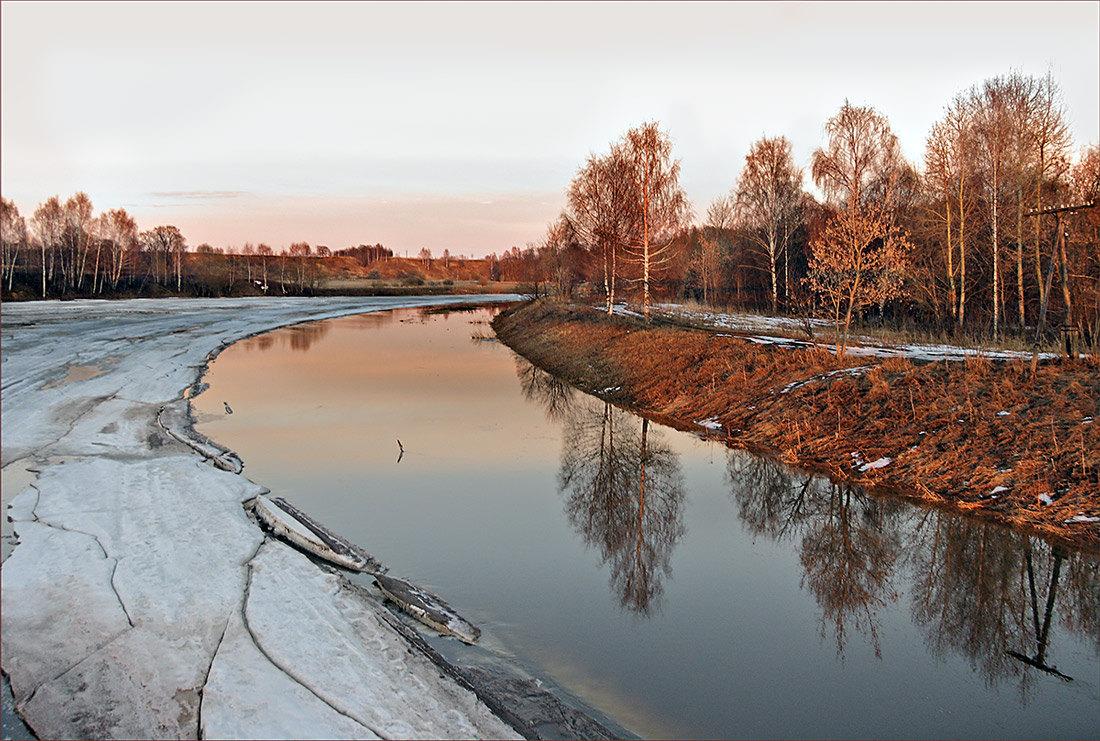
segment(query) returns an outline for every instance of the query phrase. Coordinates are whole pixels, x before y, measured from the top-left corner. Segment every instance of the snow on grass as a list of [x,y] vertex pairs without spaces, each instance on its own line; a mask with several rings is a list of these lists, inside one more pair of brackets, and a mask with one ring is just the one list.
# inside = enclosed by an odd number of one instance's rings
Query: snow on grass
[[[833,327],[833,322],[815,318],[767,316],[696,309],[673,303],[663,303],[652,307],[660,316],[683,320],[704,326],[746,334],[745,339],[758,344],[766,344],[789,348],[808,348],[815,347],[835,352],[837,345],[766,334],[772,332],[805,333],[806,327],[827,329]],[[901,343],[893,344],[867,337],[857,337],[845,350],[850,355],[860,357],[904,357],[921,361],[963,360],[969,357],[983,357],[1000,360],[1030,358],[1032,352],[989,349],[976,349],[944,344]],[[1041,359],[1058,358],[1058,353],[1039,353]]]
[[880,458],[872,462],[861,465],[858,470],[861,472],[865,472],[871,470],[879,469],[889,465],[893,462],[893,459],[886,457],[880,457]]
[[780,391],[780,394],[786,394],[793,390],[809,384],[815,381],[821,380],[839,375],[844,375],[859,376],[871,370],[873,366],[861,366],[857,367],[839,369],[825,373],[815,375],[808,379],[801,381],[796,381],[789,384]]
[[1078,514],[1073,517],[1062,521],[1066,524],[1079,523],[1089,523],[1100,522],[1100,517],[1092,517],[1082,514]]
[[696,421],[695,423],[709,430],[713,431],[722,430],[722,425],[716,416],[707,419]]

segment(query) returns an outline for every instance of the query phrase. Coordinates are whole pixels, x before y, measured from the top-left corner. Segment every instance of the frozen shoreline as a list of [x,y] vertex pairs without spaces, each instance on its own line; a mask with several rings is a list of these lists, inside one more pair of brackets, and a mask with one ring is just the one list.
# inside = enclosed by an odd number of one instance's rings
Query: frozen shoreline
[[[17,709],[41,737],[154,738],[238,737],[430,738],[517,737],[516,733],[469,690],[409,645],[378,603],[282,543],[265,538],[240,505],[265,490],[221,464],[219,453],[184,445],[187,397],[206,364],[223,348],[247,336],[290,324],[385,309],[470,302],[471,296],[447,297],[85,301],[5,304],[3,310],[2,464],[6,483],[34,473],[32,485],[3,493],[19,544],[3,563],[2,665],[11,682]],[[473,300],[516,300],[508,296],[477,297]]]

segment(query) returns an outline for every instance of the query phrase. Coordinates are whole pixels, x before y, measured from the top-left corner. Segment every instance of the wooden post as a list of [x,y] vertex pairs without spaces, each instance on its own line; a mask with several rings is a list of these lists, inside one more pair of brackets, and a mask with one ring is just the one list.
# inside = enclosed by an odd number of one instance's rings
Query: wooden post
[[1097,202],[1093,201],[1083,204],[1055,207],[1039,210],[1034,209],[1028,212],[1027,216],[1037,216],[1045,214],[1056,214],[1056,246],[1052,252],[1033,347],[1033,354],[1031,366],[1032,374],[1036,372],[1040,339],[1045,320],[1055,262],[1059,261],[1065,313],[1062,328],[1064,346],[1067,357],[1071,359],[1076,357],[1073,338],[1077,333],[1077,329],[1072,320],[1072,306],[1068,278],[1068,263],[1066,255],[1065,242],[1067,235],[1062,225],[1062,214],[1095,207]]
[[1070,360],[1076,357],[1073,347],[1073,336],[1076,332],[1076,326],[1073,322],[1071,298],[1068,279],[1068,269],[1065,245],[1066,235],[1065,230],[1059,229],[1058,242],[1058,247],[1060,259],[1060,270],[1065,311],[1062,328],[1066,355]]

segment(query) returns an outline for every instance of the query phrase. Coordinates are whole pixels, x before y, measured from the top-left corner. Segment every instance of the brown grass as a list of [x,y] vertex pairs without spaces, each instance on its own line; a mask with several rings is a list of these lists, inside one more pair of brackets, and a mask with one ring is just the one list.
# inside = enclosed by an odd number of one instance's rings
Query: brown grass
[[[784,350],[683,328],[647,327],[639,321],[545,301],[504,312],[492,323],[500,339],[533,362],[587,391],[619,387],[603,397],[680,428],[699,430],[695,422],[715,416],[722,424],[729,443],[867,486],[993,520],[1100,552],[1100,526],[1096,523],[1064,523],[1074,515],[1100,516],[1100,376],[1096,362],[1044,362],[1033,378],[1027,362],[994,362],[980,355],[964,362],[915,364],[907,359],[839,359],[823,352]],[[853,451],[866,463],[889,456],[891,465],[861,473],[851,465]],[[871,369],[854,373],[835,372],[870,365]],[[1054,499],[1049,506],[1039,502],[1041,493]]]

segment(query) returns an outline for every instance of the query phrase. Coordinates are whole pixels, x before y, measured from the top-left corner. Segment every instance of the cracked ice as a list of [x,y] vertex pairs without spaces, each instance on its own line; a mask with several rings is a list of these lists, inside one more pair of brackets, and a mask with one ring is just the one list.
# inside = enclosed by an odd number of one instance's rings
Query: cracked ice
[[237,339],[284,325],[368,311],[471,300],[467,297],[159,300],[5,303],[2,319],[2,464],[6,471],[29,468],[37,478],[12,499],[9,511],[19,543],[2,566],[2,666],[10,678],[18,710],[40,737],[150,738],[271,738],[516,737],[474,695],[441,674],[376,615],[383,607],[283,544],[265,539],[241,505],[265,490],[234,471],[233,456],[185,428],[186,394],[209,359]]

